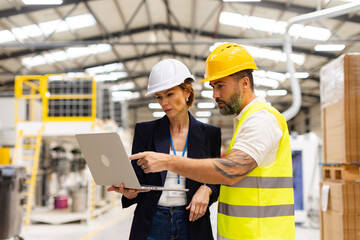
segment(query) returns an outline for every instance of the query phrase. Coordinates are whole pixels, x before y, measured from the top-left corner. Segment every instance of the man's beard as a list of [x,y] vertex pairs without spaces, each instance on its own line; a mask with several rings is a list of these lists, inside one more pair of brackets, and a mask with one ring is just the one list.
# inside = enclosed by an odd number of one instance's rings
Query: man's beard
[[216,101],[217,102],[219,103],[220,102],[224,103],[225,106],[220,108],[219,106],[219,111],[221,115],[231,115],[240,112],[240,111],[242,107],[242,99],[241,92],[239,91],[235,91],[230,98],[228,103],[217,98]]

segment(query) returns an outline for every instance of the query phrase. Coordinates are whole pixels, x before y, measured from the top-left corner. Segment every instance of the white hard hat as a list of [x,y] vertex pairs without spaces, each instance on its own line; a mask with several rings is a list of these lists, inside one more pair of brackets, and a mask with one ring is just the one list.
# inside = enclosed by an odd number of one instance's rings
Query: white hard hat
[[181,62],[177,60],[173,59],[164,59],[157,63],[152,69],[149,78],[148,87],[148,91],[146,96],[153,94],[160,91],[166,90],[179,85],[189,78],[194,82],[194,78],[191,74],[188,68]]

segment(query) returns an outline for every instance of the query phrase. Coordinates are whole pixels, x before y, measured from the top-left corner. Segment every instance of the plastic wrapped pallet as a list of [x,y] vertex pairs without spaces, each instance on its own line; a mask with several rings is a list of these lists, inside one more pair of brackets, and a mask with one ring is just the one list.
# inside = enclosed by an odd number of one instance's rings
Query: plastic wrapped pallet
[[360,163],[360,121],[357,120],[360,119],[360,53],[343,55],[322,67],[320,73],[320,82],[321,100],[323,128],[324,154],[324,161],[327,163]]

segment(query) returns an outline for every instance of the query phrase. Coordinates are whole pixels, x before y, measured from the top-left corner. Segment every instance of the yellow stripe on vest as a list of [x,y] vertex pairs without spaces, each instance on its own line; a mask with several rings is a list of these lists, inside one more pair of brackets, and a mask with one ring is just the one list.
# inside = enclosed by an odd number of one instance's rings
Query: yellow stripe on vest
[[218,200],[220,202],[228,204],[236,205],[257,206],[280,205],[294,204],[293,192],[293,188],[284,188],[286,189],[278,188],[272,189],[250,188],[236,188],[222,185],[220,190],[220,194]]
[[[294,216],[275,217],[267,218],[257,218],[235,217],[227,216],[218,212],[218,240],[226,239],[239,240],[287,240],[295,238],[295,224],[288,224],[291,223],[295,223],[295,219]],[[263,228],[260,226],[269,226],[269,225],[273,227],[269,228]],[[262,232],[253,229],[261,228]],[[289,227],[286,229],[283,227]],[[235,228],[238,231],[234,231]]]

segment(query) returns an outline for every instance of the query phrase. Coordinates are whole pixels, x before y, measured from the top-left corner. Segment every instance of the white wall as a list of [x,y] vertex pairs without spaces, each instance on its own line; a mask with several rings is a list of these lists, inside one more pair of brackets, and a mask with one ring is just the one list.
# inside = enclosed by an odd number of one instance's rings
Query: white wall
[[[8,97],[4,98],[0,98],[0,110],[1,108],[0,115],[0,146],[14,146],[15,144],[16,135],[15,130],[15,99],[13,98]],[[19,102],[19,109],[20,117],[23,119],[26,113],[25,103],[26,102],[23,101]]]

